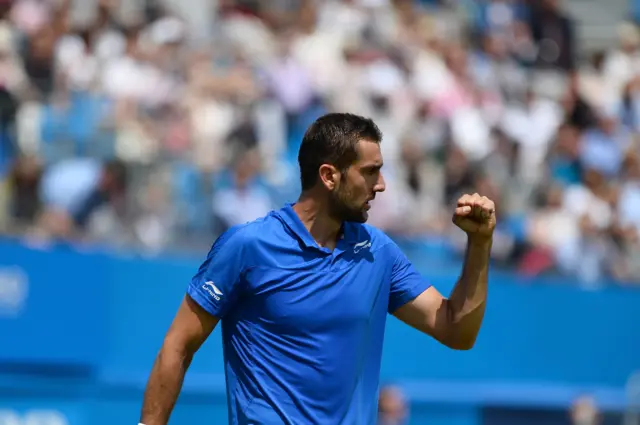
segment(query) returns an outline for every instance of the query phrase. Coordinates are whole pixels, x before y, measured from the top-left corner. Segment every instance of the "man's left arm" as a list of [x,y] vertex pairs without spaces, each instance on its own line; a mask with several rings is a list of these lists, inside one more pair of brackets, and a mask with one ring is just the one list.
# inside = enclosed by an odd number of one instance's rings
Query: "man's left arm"
[[[476,194],[464,196],[459,200],[453,220],[455,224],[468,234],[468,239],[464,262],[461,275],[449,297],[445,299],[434,287],[430,287],[391,311],[394,316],[413,327],[429,335],[450,348],[464,350],[471,349],[474,345],[482,323],[486,304],[488,284],[488,274],[493,230],[495,226],[495,208],[493,202],[484,197]],[[392,283],[392,300],[394,296],[393,287],[410,287],[421,279],[411,265],[395,266],[396,270],[406,270],[402,273],[395,274]],[[408,260],[402,255],[396,262],[408,264]]]

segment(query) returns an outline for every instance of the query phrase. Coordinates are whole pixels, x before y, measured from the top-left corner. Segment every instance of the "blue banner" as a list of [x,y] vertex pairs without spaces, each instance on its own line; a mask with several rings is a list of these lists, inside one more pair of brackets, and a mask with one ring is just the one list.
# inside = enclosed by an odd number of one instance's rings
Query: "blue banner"
[[83,254],[61,250],[32,249],[13,243],[0,243],[0,359],[0,363],[26,364],[31,363],[64,365],[76,368],[94,368],[98,366],[106,342],[105,291],[109,282],[102,256]]
[[[49,425],[52,409],[63,413],[69,425],[135,422],[148,374],[167,329],[201,260],[165,257],[151,259],[134,256],[119,256],[57,248],[37,249],[3,241],[0,245],[0,411],[16,423],[32,423],[34,411],[46,412],[42,424]],[[413,403],[422,403],[421,412],[429,411],[429,417],[452,418],[452,411],[433,406],[454,405],[461,424],[479,424],[479,408],[485,405],[524,408],[564,409],[582,392],[593,394],[602,406],[616,411],[625,407],[624,384],[632,372],[640,369],[640,338],[635,337],[640,326],[640,290],[609,285],[594,291],[583,290],[566,281],[529,280],[492,270],[486,319],[474,350],[466,352],[452,351],[389,317],[381,373],[383,381],[401,382]],[[176,423],[192,423],[194,412],[217,416],[220,424],[226,411],[221,338],[217,329],[197,354],[186,378]],[[408,255],[441,292],[447,295],[458,277],[459,267],[431,268],[416,249],[406,249]],[[24,396],[12,399],[17,390]]]

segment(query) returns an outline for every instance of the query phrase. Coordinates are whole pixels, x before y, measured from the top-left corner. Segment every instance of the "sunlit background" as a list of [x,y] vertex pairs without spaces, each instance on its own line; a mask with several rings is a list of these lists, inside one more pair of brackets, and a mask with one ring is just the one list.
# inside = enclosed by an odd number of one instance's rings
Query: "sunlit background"
[[[251,220],[296,199],[299,189],[296,155],[304,131],[315,118],[328,111],[353,112],[373,118],[382,129],[387,191],[375,200],[369,221],[389,233],[440,291],[448,294],[460,270],[465,236],[450,224],[453,203],[462,192],[479,192],[497,201],[499,224],[495,235],[488,312],[475,349],[454,353],[390,318],[381,373],[380,425],[639,425],[640,401],[640,331],[640,125],[640,0],[245,0],[73,0],[0,0],[0,425],[113,425],[137,423],[146,379],[165,332],[193,274],[215,237],[228,227]],[[189,372],[171,425],[225,424],[227,419],[220,334],[216,332],[200,351]]]

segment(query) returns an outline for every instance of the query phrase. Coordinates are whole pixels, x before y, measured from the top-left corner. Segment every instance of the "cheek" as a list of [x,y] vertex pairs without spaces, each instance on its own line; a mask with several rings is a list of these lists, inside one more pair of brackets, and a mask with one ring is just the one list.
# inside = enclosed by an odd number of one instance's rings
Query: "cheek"
[[347,187],[347,193],[353,198],[359,198],[365,194],[367,190],[366,189],[367,183],[363,180],[361,181],[355,182]]
[[333,198],[341,204],[344,204],[349,202],[349,201],[352,197],[351,190],[348,186],[344,185],[342,185],[335,193]]
[[352,185],[350,186],[345,186],[339,191],[337,195],[340,202],[341,203],[346,206],[353,207],[358,204],[361,197],[361,192],[359,188]]
[[342,187],[341,196],[347,203],[358,203],[369,196],[373,189],[372,189],[375,184],[375,177],[372,177],[360,175],[352,176],[352,178],[348,183]]

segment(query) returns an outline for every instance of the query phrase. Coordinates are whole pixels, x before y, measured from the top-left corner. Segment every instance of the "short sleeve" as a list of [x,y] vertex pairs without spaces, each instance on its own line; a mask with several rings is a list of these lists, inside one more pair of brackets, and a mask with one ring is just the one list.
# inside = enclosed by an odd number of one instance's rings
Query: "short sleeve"
[[246,250],[245,243],[246,238],[242,227],[234,227],[222,234],[214,243],[206,258],[195,275],[192,279],[187,291],[188,295],[211,315],[222,319],[233,306],[237,299],[241,290],[242,275],[246,268],[245,254]]
[[421,276],[414,266],[395,243],[391,243],[390,255],[393,260],[390,288],[390,293],[388,311],[391,314],[404,305],[414,299],[423,292],[428,289],[431,285],[425,278]]

